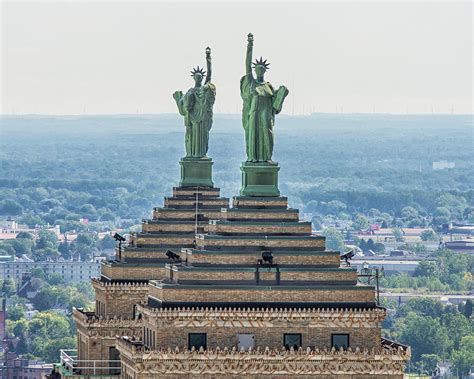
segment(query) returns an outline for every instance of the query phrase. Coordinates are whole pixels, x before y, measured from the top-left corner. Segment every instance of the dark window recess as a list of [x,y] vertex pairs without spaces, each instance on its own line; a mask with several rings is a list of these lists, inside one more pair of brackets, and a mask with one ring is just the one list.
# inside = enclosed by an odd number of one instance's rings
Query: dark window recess
[[193,347],[197,350],[199,350],[202,346],[205,351],[207,348],[207,337],[206,333],[189,333],[188,336],[188,348],[190,351]]
[[109,347],[109,355],[110,367],[109,371],[110,375],[116,375],[120,374],[121,370],[120,369],[120,354],[118,350],[114,347]]
[[331,337],[331,346],[338,350],[342,347],[345,350],[347,350],[349,346],[349,334],[332,334]]
[[301,348],[302,342],[302,335],[300,334],[284,334],[284,346],[288,351],[292,348],[295,350],[299,349],[300,346]]

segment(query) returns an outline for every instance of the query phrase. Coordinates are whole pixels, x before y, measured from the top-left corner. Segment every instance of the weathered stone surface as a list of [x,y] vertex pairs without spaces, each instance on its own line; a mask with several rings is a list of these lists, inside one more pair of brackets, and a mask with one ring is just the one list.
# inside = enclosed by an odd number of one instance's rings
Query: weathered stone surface
[[336,304],[340,302],[355,302],[366,303],[375,301],[375,292],[373,287],[369,286],[322,286],[309,287],[271,286],[234,286],[230,285],[226,286],[222,285],[205,286],[191,285],[179,285],[164,284],[152,281],[149,290],[149,296],[163,301],[194,302],[267,302],[328,302]]
[[343,351],[311,349],[294,351],[267,348],[248,351],[239,351],[234,348],[216,348],[207,350],[191,351],[168,348],[152,350],[139,346],[122,338],[118,340],[117,346],[121,354],[123,363],[123,377],[141,379],[153,377],[176,378],[180,377],[187,378],[221,377],[230,378],[287,378],[291,377],[306,378],[342,378],[346,379],[377,378],[403,378],[405,364],[410,358],[410,349],[399,347],[398,349],[384,348],[370,350],[362,349]]

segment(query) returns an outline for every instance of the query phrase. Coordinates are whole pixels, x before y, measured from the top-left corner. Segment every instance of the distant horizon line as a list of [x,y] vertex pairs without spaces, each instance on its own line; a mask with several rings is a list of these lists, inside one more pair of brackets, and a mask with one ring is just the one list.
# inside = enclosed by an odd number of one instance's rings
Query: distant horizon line
[[[28,116],[47,117],[69,117],[73,116],[78,117],[96,117],[119,116],[179,116],[178,112],[165,112],[161,113],[69,113],[0,113],[0,117],[13,117],[11,116],[20,117]],[[474,116],[474,113],[439,113],[433,112],[421,113],[381,112],[311,112],[313,113],[297,114],[291,114],[281,113],[280,116],[289,117],[310,117],[316,115],[335,115],[339,116],[350,115],[368,115],[403,116]],[[223,116],[241,116],[241,113],[216,113],[215,111],[214,115]]]

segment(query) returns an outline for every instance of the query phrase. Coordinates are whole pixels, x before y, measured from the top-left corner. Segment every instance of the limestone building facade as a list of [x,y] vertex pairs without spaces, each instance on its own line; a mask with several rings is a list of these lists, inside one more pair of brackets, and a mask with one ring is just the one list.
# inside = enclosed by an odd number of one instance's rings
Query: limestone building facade
[[154,209],[152,219],[143,221],[142,232],[133,235],[128,246],[117,249],[115,262],[103,263],[100,277],[92,280],[96,296],[95,312],[74,309],[78,338],[78,352],[62,352],[61,376],[93,377],[97,376],[130,379],[175,378],[402,378],[406,363],[410,356],[410,348],[382,338],[381,323],[386,316],[386,310],[377,304],[374,286],[360,283],[356,269],[341,264],[340,252],[326,250],[324,237],[312,234],[310,222],[300,221],[298,210],[289,207],[285,196],[235,196],[230,207],[229,199],[220,197],[219,189],[208,187],[178,187],[173,189],[173,197],[165,198],[164,207]]

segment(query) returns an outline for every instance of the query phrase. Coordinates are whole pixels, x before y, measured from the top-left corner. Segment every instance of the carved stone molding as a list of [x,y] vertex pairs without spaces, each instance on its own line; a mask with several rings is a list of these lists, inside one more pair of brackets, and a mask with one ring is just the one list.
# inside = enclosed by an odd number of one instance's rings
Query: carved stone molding
[[171,326],[175,328],[204,327],[264,327],[268,328],[281,326],[285,326],[290,320],[293,324],[304,325],[311,328],[377,328],[386,316],[386,310],[382,308],[364,309],[340,309],[334,308],[316,309],[259,309],[213,308],[156,309],[143,304],[138,307],[138,311],[143,315],[145,321],[154,324],[158,327],[167,327]]
[[212,375],[253,375],[257,374],[270,375],[371,375],[375,377],[383,375],[403,375],[406,363],[410,358],[410,348],[383,348],[371,351],[355,349],[355,351],[317,350],[281,351],[268,349],[249,351],[238,351],[234,349],[199,351],[179,351],[179,349],[163,351],[151,351],[137,347],[134,343],[120,339],[116,345],[120,352],[122,361],[127,369],[140,375],[177,375],[181,374]]

